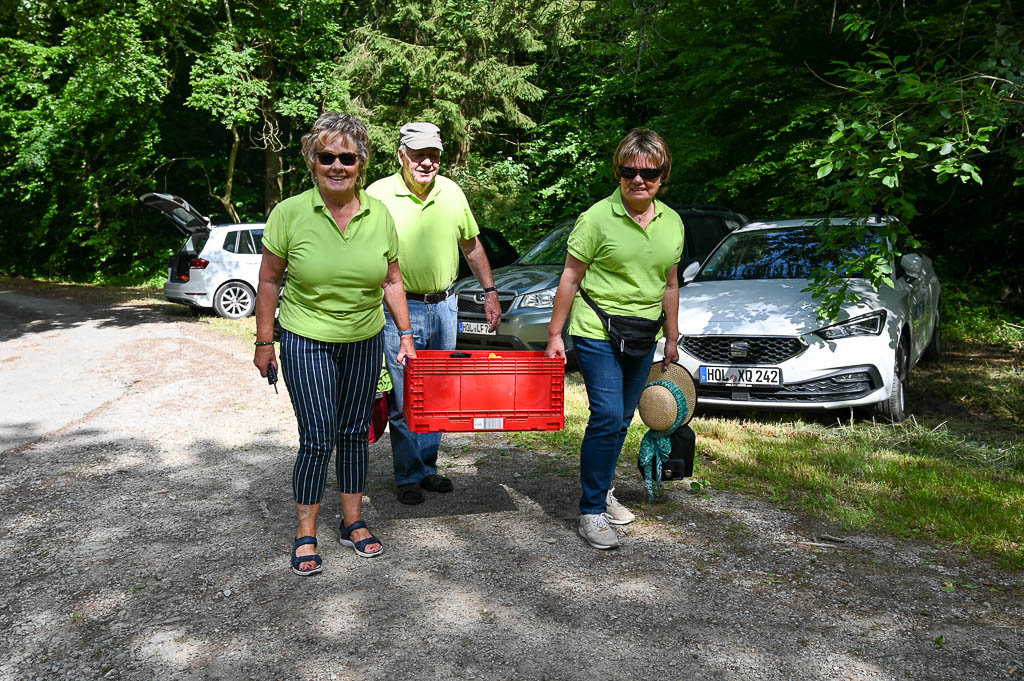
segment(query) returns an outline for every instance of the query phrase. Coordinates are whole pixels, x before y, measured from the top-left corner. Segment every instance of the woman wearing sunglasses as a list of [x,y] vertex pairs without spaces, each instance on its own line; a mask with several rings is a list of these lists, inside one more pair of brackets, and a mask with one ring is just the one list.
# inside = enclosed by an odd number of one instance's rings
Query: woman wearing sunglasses
[[[571,310],[569,329],[590,402],[590,415],[580,451],[580,535],[596,549],[615,549],[620,543],[610,524],[626,525],[636,517],[614,498],[612,483],[619,454],[642,391],[650,374],[659,318],[666,338],[677,339],[678,292],[677,265],[683,249],[683,223],[676,212],[655,198],[670,177],[671,154],[664,140],[655,131],[634,129],[621,140],[613,156],[613,166],[618,185],[612,194],[586,210],[578,219],[568,239],[568,253],[554,301],[546,355],[565,357],[562,332]],[[639,318],[642,325],[651,326],[648,351],[646,337],[639,340],[640,349],[628,352],[613,344],[597,312],[580,295],[581,288],[604,314]],[[665,366],[679,358],[676,343],[665,343]]]
[[[290,564],[297,575],[311,575],[322,571],[322,561],[317,552],[317,516],[324,491],[331,454],[337,448],[336,468],[342,515],[339,541],[363,557],[381,556],[384,545],[371,534],[361,516],[362,495],[366,478],[371,407],[382,364],[384,319],[382,298],[400,330],[411,329],[398,258],[396,229],[385,206],[362,189],[371,149],[366,127],[356,116],[326,111],[302,139],[302,154],[316,186],[275,206],[266,223],[256,305],[257,330],[254,363],[264,377],[278,363],[274,349],[274,317],[280,283],[287,266],[288,276],[280,309],[282,373],[298,423],[299,447],[291,481],[299,520]],[[398,360],[415,355],[411,331],[402,337]]]

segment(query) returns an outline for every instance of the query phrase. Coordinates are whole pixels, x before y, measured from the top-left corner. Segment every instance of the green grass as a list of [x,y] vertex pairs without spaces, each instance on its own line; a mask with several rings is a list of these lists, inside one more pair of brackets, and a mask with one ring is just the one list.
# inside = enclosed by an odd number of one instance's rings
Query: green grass
[[979,426],[988,431],[1002,422],[1024,427],[1024,353],[1008,344],[992,344],[982,341],[955,339],[946,343],[943,361],[936,364],[921,364],[911,373],[911,397],[923,398],[927,403],[942,402],[971,415]]
[[[898,425],[851,419],[847,410],[820,417],[788,414],[759,414],[754,417],[697,417],[691,424],[698,436],[695,477],[715,489],[727,489],[758,497],[840,527],[847,532],[868,531],[959,546],[995,560],[1009,570],[1024,570],[1024,322],[1006,308],[963,286],[948,285],[944,291],[943,313],[946,350],[943,362],[919,365],[912,373],[910,396],[914,417]],[[587,400],[578,372],[566,378],[566,430],[558,432],[512,434],[518,445],[558,453],[561,468],[574,466],[587,419]],[[636,476],[635,455],[645,428],[637,418],[631,426],[619,465],[621,474]]]
[[[912,420],[895,426],[863,421],[813,420],[791,415],[762,415],[755,419],[697,417],[691,424],[698,436],[695,477],[715,488],[748,494],[841,527],[846,532],[869,531],[958,545],[998,561],[1005,569],[1024,569],[1024,445],[1012,424],[1005,425],[1002,438],[973,440],[944,424],[934,427]],[[517,445],[559,455],[558,469],[573,468],[587,419],[587,400],[578,372],[566,378],[566,427],[564,431],[515,433],[510,436]],[[620,462],[620,474],[636,476],[635,455],[645,428],[638,418],[630,429]],[[998,381],[1013,382],[1013,375],[999,376]],[[968,368],[948,368],[947,372],[972,371]]]
[[1024,320],[1007,305],[996,301],[992,292],[962,282],[944,282],[942,296],[942,315],[946,335],[951,338],[993,344],[1014,346],[1018,351],[1024,347]]
[[1018,443],[996,458],[981,445],[964,441],[944,431],[932,431],[917,424],[883,425],[860,423],[831,427],[813,423],[781,423],[702,419],[695,423],[700,453],[698,474],[715,487],[747,492],[840,526],[846,531],[875,530],[893,535],[956,543],[999,559],[1003,565],[1016,570],[1024,567],[1024,449]]

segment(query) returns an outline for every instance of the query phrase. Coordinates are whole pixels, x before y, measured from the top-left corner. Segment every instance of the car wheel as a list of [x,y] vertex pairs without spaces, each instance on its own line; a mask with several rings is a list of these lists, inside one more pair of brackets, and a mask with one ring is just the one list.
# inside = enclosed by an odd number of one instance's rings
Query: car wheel
[[937,308],[936,313],[936,319],[931,340],[929,344],[922,355],[922,359],[929,362],[936,362],[941,358],[942,348],[941,313]]
[[888,398],[879,403],[876,408],[878,414],[885,419],[894,423],[901,422],[907,418],[906,396],[908,387],[909,369],[909,358],[905,339],[902,340],[895,354],[893,379]]
[[253,312],[255,303],[255,295],[253,290],[246,284],[239,282],[228,282],[218,289],[214,297],[214,308],[219,316],[229,319],[236,319],[249,316]]

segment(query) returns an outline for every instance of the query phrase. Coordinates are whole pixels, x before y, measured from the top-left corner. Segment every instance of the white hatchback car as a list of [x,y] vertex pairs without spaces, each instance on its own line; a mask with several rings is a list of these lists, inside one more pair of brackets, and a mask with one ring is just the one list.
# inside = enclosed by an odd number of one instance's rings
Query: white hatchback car
[[[908,413],[906,392],[910,370],[923,358],[937,359],[941,351],[940,286],[930,259],[919,253],[905,253],[894,266],[894,286],[876,290],[862,278],[847,279],[860,300],[844,306],[836,323],[822,324],[816,302],[806,290],[812,269],[837,260],[819,253],[816,227],[824,221],[809,219],[751,223],[729,234],[701,266],[693,264],[684,271],[679,303],[680,362],[694,376],[701,405],[755,409],[832,409],[873,405],[887,420],[902,421]],[[663,340],[659,342],[658,357],[663,356]],[[849,223],[844,218],[831,224]]]
[[188,238],[169,262],[168,279],[164,286],[164,294],[168,300],[200,308],[213,308],[218,315],[232,320],[253,314],[262,254],[262,239],[265,223],[244,223],[213,226],[210,219],[197,211],[181,198],[170,194],[148,193],[139,197],[142,203],[163,212]]

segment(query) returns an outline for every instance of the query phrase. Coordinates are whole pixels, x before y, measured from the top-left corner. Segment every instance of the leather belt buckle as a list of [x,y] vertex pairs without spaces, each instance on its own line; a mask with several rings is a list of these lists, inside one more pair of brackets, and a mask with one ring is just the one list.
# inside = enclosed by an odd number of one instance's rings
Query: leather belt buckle
[[428,304],[436,304],[445,300],[452,292],[452,287],[442,292],[422,294],[412,293],[406,292],[407,299],[421,301]]

